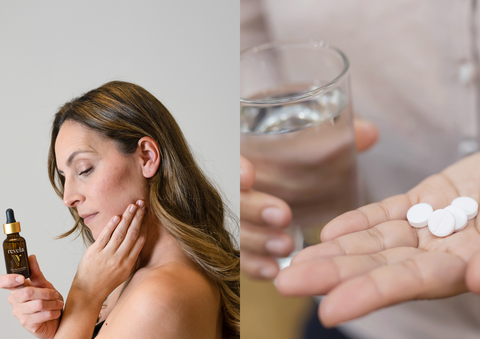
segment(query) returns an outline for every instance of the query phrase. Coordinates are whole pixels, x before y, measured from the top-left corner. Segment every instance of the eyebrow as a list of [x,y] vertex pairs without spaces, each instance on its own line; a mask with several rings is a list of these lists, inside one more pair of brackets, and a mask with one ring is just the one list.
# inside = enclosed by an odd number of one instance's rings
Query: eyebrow
[[[78,155],[82,153],[96,153],[95,151],[89,150],[80,150],[72,153],[67,160],[67,166],[69,167],[71,164],[74,158]],[[64,174],[63,171],[59,170],[57,166],[57,168],[58,172],[62,175]]]
[[80,150],[72,153],[67,160],[67,166],[70,166],[74,158],[78,155],[82,153],[95,153],[94,151],[88,150]]

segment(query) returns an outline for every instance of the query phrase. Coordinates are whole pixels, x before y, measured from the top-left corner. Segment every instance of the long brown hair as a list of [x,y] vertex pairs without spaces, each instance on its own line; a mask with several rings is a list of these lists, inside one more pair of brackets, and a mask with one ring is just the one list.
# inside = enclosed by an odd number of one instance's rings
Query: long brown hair
[[[70,120],[77,122],[116,142],[117,147],[120,152],[127,155],[135,152],[139,138],[147,136],[152,138],[157,142],[161,155],[161,161],[158,171],[149,181],[150,188],[149,195],[151,209],[154,215],[168,232],[175,238],[181,248],[203,271],[208,277],[215,281],[219,288],[221,297],[221,309],[223,320],[223,337],[228,338],[239,338],[240,312],[239,252],[234,245],[234,239],[225,227],[225,222],[229,218],[238,224],[218,192],[202,172],[196,163],[181,130],[170,113],[159,100],[143,88],[132,83],[113,81],[93,90],[63,105],[56,114],[53,123],[48,161],[48,169],[50,181],[57,194],[63,199],[64,179],[58,172],[54,147],[60,128],[65,121]],[[59,237],[65,237],[78,230],[87,245],[94,242],[92,235],[79,216],[76,207],[68,208],[75,221],[74,228]]]

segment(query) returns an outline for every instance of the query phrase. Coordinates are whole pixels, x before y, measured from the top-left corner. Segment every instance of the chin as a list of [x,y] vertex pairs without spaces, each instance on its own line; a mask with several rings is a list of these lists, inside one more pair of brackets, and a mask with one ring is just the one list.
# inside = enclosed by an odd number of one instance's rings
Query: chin
[[97,239],[107,224],[109,222],[104,222],[100,220],[91,220],[88,225],[84,224],[87,227],[91,234],[94,240],[98,240]]
[[101,229],[100,231],[96,231],[92,230],[92,228],[88,226],[85,227],[88,229],[92,236],[94,240],[97,240],[98,237],[101,232]]
[[98,239],[98,235],[100,234],[96,234],[92,232],[92,236],[95,241]]

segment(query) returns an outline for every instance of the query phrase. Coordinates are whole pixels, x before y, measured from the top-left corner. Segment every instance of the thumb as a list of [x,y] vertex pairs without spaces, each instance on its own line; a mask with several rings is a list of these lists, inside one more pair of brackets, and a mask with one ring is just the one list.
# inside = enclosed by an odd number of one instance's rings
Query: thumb
[[30,269],[31,272],[30,279],[34,287],[47,288],[53,288],[52,284],[46,280],[43,274],[40,269],[38,262],[35,255],[30,255],[29,257]]
[[375,144],[378,138],[379,133],[376,125],[368,121],[355,118],[354,123],[354,127],[355,139],[356,147],[359,152],[362,152],[368,149]]
[[23,275],[17,274],[7,274],[0,276],[0,289],[13,290],[23,287],[28,285],[29,281],[24,279]]

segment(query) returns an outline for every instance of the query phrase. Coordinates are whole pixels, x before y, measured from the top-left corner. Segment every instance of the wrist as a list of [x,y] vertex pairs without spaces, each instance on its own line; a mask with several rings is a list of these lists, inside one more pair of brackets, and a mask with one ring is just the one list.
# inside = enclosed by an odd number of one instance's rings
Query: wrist
[[105,293],[102,293],[101,289],[96,289],[86,284],[84,284],[75,277],[73,282],[69,293],[69,297],[72,297],[79,300],[85,300],[94,307],[99,307],[101,308],[104,302],[108,296],[108,294],[104,296]]
[[[90,337],[92,332],[90,332],[94,327],[104,301],[97,295],[86,289],[79,284],[74,280],[70,290],[67,299],[61,321],[59,323],[57,331],[55,334],[55,339],[80,338],[86,338],[87,333]],[[78,325],[82,323],[82,327]]]

